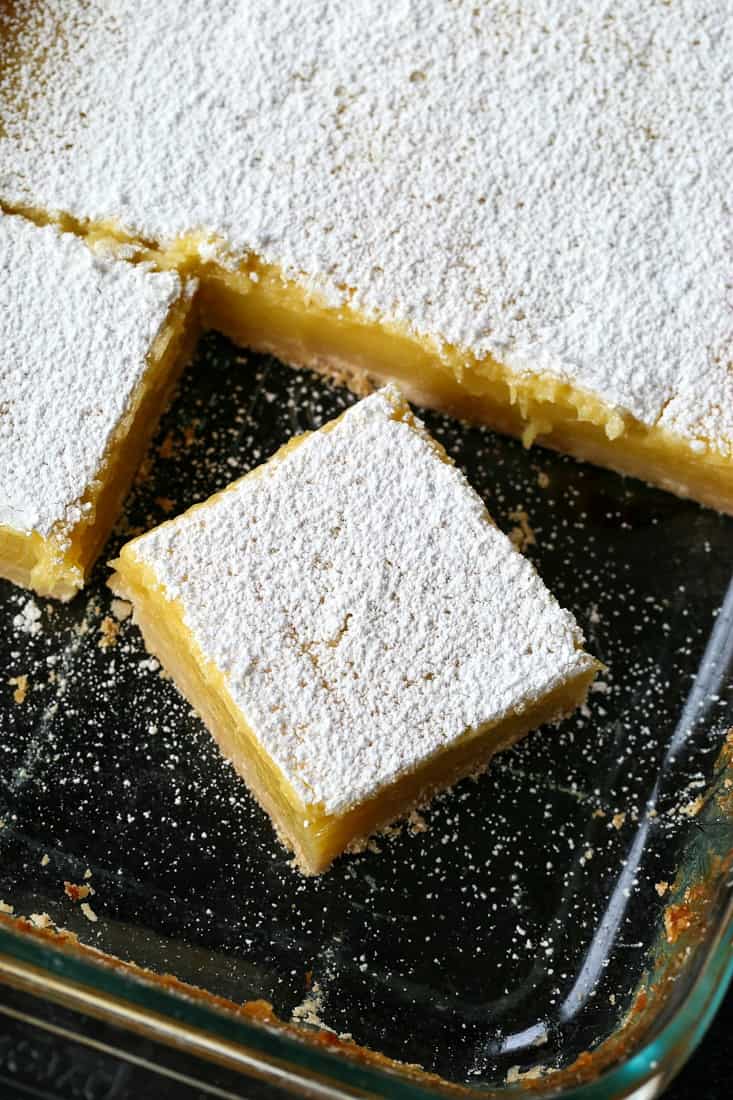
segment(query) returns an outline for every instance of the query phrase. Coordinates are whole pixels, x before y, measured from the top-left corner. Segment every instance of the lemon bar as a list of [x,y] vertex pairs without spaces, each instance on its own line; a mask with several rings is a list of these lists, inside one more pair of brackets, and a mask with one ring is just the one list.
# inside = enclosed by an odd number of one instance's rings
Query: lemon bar
[[203,320],[241,342],[336,375],[362,391],[391,378],[412,398],[619,470],[728,511],[733,510],[733,431],[728,242],[731,106],[725,72],[733,47],[729,0],[695,0],[679,5],[621,0],[610,9],[593,1],[460,4],[431,0],[411,5],[359,0],[324,6],[317,0],[232,0],[213,9],[207,1],[104,4],[90,0],[36,0],[10,5],[0,30],[0,202],[92,235],[111,234],[162,254],[162,262],[201,277]]
[[0,215],[0,575],[44,595],[69,600],[82,585],[112,526],[159,415],[171,391],[193,335],[189,325],[193,281],[92,251],[84,241],[53,226],[39,227],[19,216]]
[[114,564],[113,590],[131,601],[147,644],[203,718],[225,754],[240,772],[306,873],[320,873],[342,852],[488,762],[491,755],[542,723],[558,719],[582,702],[599,665],[582,650],[582,637],[571,615],[559,607],[533,568],[491,521],[479,497],[412,413],[395,387],[388,385],[318,431],[295,438],[266,463],[205,502],[127,544]]

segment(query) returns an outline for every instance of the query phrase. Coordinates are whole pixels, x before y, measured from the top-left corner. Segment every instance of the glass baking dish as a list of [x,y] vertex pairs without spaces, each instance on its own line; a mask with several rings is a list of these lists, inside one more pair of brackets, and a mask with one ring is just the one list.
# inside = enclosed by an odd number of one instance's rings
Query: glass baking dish
[[[88,590],[69,605],[52,605],[0,582],[0,822],[0,897],[11,912],[0,918],[0,980],[21,990],[112,1021],[284,1089],[315,1096],[549,1095],[599,1098],[656,1096],[701,1037],[730,978],[733,960],[733,747],[731,554],[733,521],[630,480],[426,412],[427,424],[467,473],[500,526],[514,534],[561,602],[576,614],[591,650],[608,667],[585,709],[557,729],[544,729],[496,759],[486,777],[461,784],[422,816],[316,880],[299,877],[265,819],[192,712],[146,653],[136,630],[104,585],[109,570],[100,562]],[[293,433],[318,426],[356,399],[345,390],[209,335],[202,341],[134,488],[105,557],[133,534],[209,495],[267,457]]]

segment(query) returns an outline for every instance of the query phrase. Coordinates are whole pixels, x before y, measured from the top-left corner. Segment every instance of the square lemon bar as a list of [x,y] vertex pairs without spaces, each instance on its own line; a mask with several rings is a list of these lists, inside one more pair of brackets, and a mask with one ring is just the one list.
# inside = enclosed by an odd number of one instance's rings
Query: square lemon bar
[[479,497],[391,384],[370,396],[318,431],[294,438],[263,465],[203,503],[126,544],[116,562],[112,590],[130,600],[146,642],[205,721],[223,751],[248,784],[305,873],[319,874],[341,853],[462,778],[483,768],[493,754],[544,722],[557,720],[581,703],[600,665],[582,649],[583,638],[571,615],[559,606],[532,566],[493,523]]
[[0,575],[44,595],[69,600],[82,585],[113,524],[160,413],[169,396],[194,335],[190,322],[194,281],[93,251],[85,242],[50,225],[42,228],[18,216],[0,215]]

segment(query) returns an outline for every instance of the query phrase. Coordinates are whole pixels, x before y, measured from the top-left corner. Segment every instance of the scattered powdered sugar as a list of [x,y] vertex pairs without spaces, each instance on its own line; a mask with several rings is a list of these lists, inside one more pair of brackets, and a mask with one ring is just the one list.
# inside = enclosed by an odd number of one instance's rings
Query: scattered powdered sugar
[[[56,525],[74,526],[87,506],[80,503],[99,470],[110,438],[128,409],[133,394],[146,369],[148,355],[172,305],[182,293],[182,281],[174,272],[156,273],[147,267],[99,257],[77,237],[50,226],[40,228],[20,217],[0,215],[0,523],[18,531],[49,535]],[[14,624],[33,633],[39,615],[31,600]]]
[[20,611],[14,616],[12,621],[15,629],[24,633],[34,636],[38,634],[42,628],[41,617],[41,610],[31,596],[24,604]]
[[186,622],[204,655],[225,674],[234,702],[306,805],[322,805],[328,813],[344,810],[447,746],[466,731],[518,711],[593,664],[571,615],[560,608],[533,568],[490,521],[481,500],[456,467],[442,460],[420,422],[413,421],[396,388],[390,386],[353,407],[331,429],[311,435],[300,446],[236,483],[214,501],[152,531],[131,544],[134,557],[152,567],[168,598],[182,601]]
[[529,373],[549,372],[652,424],[683,434],[702,452],[710,441],[727,451],[733,438],[733,380],[730,373],[728,193],[733,170],[731,80],[733,29],[726,0],[687,0],[677,5],[513,0],[480,5],[356,0],[325,7],[316,0],[228,0],[213,11],[206,1],[107,4],[36,1],[14,6],[0,80],[0,199],[95,220],[113,219],[130,234],[168,244],[187,232],[201,238],[201,256],[233,264],[251,251],[325,296]]
[[[27,595],[2,582],[5,674],[30,673],[34,688],[22,708],[5,699],[0,742],[0,896],[19,913],[44,912],[86,942],[235,1000],[264,997],[286,1021],[316,981],[326,999],[321,1021],[384,1053],[490,1090],[514,1064],[524,1073],[541,1054],[548,1067],[567,1065],[627,1012],[648,962],[662,908],[674,898],[676,874],[692,837],[707,845],[714,798],[693,818],[678,811],[702,793],[694,778],[711,774],[722,731],[733,723],[725,643],[730,634],[731,600],[719,614],[730,576],[730,519],[551,453],[526,453],[518,443],[428,412],[429,429],[467,473],[506,532],[514,526],[509,514],[521,504],[538,539],[527,551],[561,604],[571,608],[588,635],[588,647],[606,663],[608,691],[593,695],[590,720],[577,712],[555,731],[542,730],[496,758],[486,779],[465,782],[432,803],[426,832],[396,829],[378,839],[381,850],[338,861],[328,875],[308,879],[293,871],[265,816],[172,684],[138,669],[144,646],[130,619],[122,623],[117,646],[100,650],[98,626],[112,605],[102,565],[83,593],[51,614],[42,600],[44,630],[32,637],[10,627]],[[155,500],[173,496],[180,512],[257,464],[295,432],[321,425],[353,401],[352,395],[307,372],[294,372],[264,356],[246,355],[209,333],[162,424],[146,481],[137,483],[105,559],[116,556],[120,543],[168,518]],[[83,883],[93,868],[95,924],[63,892],[62,882]],[[683,709],[690,724],[672,767],[661,766]],[[551,476],[549,489],[536,483],[539,466]],[[611,822],[618,812],[627,814],[622,829]],[[53,856],[48,868],[39,866],[43,850]],[[709,634],[716,625],[718,665]],[[491,1001],[492,1018],[474,1008]]]

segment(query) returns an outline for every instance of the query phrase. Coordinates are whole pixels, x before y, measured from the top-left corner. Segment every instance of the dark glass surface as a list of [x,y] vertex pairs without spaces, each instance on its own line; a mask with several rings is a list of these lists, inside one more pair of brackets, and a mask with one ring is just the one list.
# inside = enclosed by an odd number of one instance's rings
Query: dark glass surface
[[[88,590],[69,605],[51,605],[0,581],[0,731],[0,897],[21,913],[46,913],[86,942],[238,1001],[263,996],[287,1019],[317,981],[323,1023],[387,1054],[468,1083],[502,1082],[512,1065],[564,1065],[616,1029],[644,972],[665,902],[656,887],[672,879],[704,823],[692,810],[706,787],[732,711],[728,672],[733,642],[729,586],[733,521],[630,480],[428,413],[425,420],[482,495],[499,526],[531,534],[526,551],[557,598],[577,615],[591,651],[609,666],[587,708],[555,730],[545,728],[496,760],[487,777],[462,784],[425,814],[426,832],[402,830],[315,880],[299,877],[261,812],[171,682],[163,678],[128,619],[110,647],[108,568],[100,561]],[[202,342],[103,558],[111,558],[127,537],[206,497],[262,461],[295,432],[319,426],[355,399],[346,391],[210,336]],[[91,869],[93,924],[64,893],[64,880],[80,884]],[[12,700],[17,676],[28,676],[25,702]],[[694,975],[695,959],[667,1011]]]

